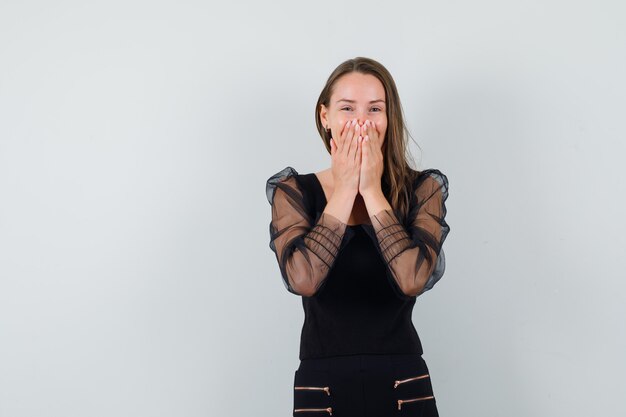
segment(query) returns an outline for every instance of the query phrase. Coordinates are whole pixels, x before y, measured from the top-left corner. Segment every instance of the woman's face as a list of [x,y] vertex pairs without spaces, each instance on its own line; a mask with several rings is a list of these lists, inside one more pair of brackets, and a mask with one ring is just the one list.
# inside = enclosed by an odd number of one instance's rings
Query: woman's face
[[328,108],[322,104],[320,114],[322,125],[330,127],[332,138],[340,138],[346,123],[350,120],[356,119],[361,127],[367,119],[375,123],[376,129],[381,140],[381,148],[384,141],[387,127],[386,100],[383,84],[374,75],[351,72],[340,77],[335,83]]

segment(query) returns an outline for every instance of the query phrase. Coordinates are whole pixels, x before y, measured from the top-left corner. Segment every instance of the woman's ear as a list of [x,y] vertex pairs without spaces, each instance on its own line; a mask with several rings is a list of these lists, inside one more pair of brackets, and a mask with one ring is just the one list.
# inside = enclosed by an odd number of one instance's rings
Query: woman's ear
[[329,124],[327,117],[327,109],[324,104],[320,104],[320,122],[325,129]]

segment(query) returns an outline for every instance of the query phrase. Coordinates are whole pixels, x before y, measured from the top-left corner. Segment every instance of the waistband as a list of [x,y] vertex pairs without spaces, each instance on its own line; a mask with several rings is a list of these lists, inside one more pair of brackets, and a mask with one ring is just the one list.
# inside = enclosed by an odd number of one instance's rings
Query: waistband
[[352,372],[362,370],[383,370],[409,363],[415,363],[415,361],[423,361],[422,355],[418,353],[411,353],[407,354],[366,354],[346,355],[317,358],[303,359],[300,361],[299,370],[323,371],[336,370]]

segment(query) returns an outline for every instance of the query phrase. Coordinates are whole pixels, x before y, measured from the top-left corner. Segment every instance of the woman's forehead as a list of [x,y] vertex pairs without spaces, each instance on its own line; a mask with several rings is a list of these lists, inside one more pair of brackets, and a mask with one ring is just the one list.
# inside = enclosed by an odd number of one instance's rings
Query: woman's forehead
[[337,102],[340,100],[367,102],[385,99],[385,93],[383,85],[375,76],[368,74],[351,73],[344,76],[337,80],[333,93],[333,101]]

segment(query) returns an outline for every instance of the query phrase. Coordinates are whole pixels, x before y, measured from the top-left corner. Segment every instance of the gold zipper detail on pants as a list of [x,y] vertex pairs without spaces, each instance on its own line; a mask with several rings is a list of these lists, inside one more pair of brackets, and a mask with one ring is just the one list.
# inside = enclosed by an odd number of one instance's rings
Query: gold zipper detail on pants
[[398,410],[401,410],[401,407],[403,403],[413,402],[416,401],[420,401],[434,398],[434,396],[429,396],[425,397],[422,397],[410,399],[400,400],[398,400]]
[[295,409],[294,412],[317,411],[324,411],[328,412],[332,417],[332,407],[327,407],[329,408],[311,408]]
[[293,388],[297,390],[321,390],[326,392],[329,397],[330,395],[330,388],[328,387],[311,387],[297,386]]
[[397,386],[403,383],[409,382],[415,380],[421,379],[429,377],[429,374],[425,374],[423,375],[422,375],[406,379],[402,380],[396,380],[394,386],[394,388],[397,388]]

